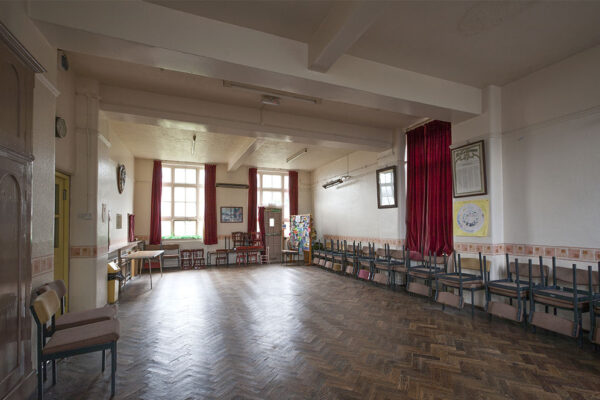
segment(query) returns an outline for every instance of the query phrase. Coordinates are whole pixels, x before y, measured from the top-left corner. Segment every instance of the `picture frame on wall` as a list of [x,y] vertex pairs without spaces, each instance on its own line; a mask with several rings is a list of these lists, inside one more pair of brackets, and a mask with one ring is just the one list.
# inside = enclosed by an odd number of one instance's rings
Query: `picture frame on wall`
[[485,154],[485,145],[483,140],[470,143],[451,149],[453,188],[453,197],[457,198],[470,196],[487,195],[486,165]]
[[220,207],[220,223],[243,223],[243,207]]
[[397,208],[397,190],[396,167],[394,166],[379,169],[376,171],[377,193],[377,201],[379,209],[390,208]]

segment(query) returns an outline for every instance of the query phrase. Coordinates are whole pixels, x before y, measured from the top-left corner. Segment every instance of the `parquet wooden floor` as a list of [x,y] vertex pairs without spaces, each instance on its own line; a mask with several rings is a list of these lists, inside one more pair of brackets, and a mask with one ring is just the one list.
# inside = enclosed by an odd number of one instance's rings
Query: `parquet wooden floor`
[[[600,355],[586,345],[583,350],[577,348],[574,341],[547,333],[534,334],[513,323],[496,319],[492,322],[480,311],[472,320],[469,313],[453,310],[441,311],[440,306],[419,298],[377,287],[312,267],[285,267],[273,265],[243,268],[237,267],[165,273],[162,279],[155,276],[154,289],[150,291],[147,275],[130,283],[122,296],[119,312],[122,332],[118,350],[117,399],[507,399],[600,399]],[[59,383],[54,387],[47,386],[45,394],[48,399],[105,399],[109,397],[109,369],[101,375],[99,354],[74,357],[59,363]]]

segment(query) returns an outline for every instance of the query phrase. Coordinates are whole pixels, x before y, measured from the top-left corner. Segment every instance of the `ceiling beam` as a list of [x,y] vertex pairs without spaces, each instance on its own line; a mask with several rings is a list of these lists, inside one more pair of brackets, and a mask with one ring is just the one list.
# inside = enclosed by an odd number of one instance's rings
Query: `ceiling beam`
[[264,141],[263,139],[255,138],[248,138],[248,140],[244,143],[235,151],[231,157],[228,162],[228,172],[232,172],[237,170],[247,159],[249,157],[263,145]]
[[382,13],[387,6],[388,2],[362,1],[337,2],[333,5],[313,36],[308,46],[308,69],[320,72],[327,72],[331,67],[366,31]]

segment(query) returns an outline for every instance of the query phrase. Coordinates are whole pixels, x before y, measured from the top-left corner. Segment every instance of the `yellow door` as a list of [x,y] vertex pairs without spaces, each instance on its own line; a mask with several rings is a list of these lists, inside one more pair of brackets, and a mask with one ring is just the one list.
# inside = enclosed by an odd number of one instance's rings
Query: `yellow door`
[[54,280],[62,279],[67,287],[66,306],[66,310],[68,310],[69,265],[69,200],[70,196],[69,189],[69,177],[59,172],[55,172],[55,205],[54,228]]

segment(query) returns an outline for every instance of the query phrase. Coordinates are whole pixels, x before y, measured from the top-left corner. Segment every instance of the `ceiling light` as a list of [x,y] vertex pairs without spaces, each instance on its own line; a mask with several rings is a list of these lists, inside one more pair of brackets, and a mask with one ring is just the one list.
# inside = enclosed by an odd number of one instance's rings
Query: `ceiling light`
[[323,188],[326,189],[336,186],[343,183],[347,181],[351,178],[349,175],[345,175],[336,179],[329,181],[322,185]]
[[278,97],[267,95],[262,95],[261,102],[262,104],[269,105],[278,106],[280,103],[280,98]]
[[223,80],[223,86],[226,87],[237,88],[270,95],[272,96],[288,98],[312,103],[313,104],[319,104],[323,101],[319,98],[313,97],[299,94],[270,88],[247,84],[239,82]]
[[287,163],[289,163],[294,160],[306,153],[309,151],[307,150],[309,149],[305,148],[295,153],[287,158]]

